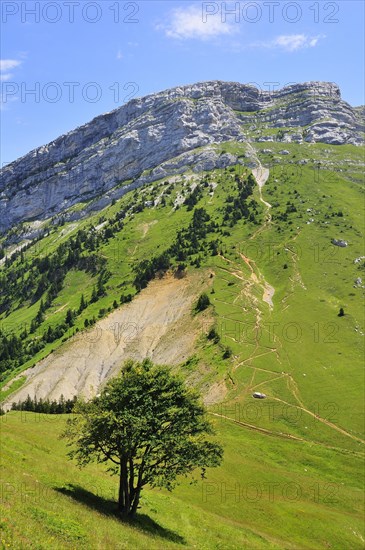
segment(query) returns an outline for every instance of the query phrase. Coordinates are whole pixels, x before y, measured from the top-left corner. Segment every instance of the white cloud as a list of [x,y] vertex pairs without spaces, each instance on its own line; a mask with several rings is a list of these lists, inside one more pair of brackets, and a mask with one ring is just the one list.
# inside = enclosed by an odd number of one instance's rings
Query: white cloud
[[177,8],[172,11],[168,24],[159,24],[156,28],[165,32],[166,36],[170,38],[184,40],[189,39],[210,40],[222,35],[226,35],[233,34],[237,30],[232,23],[222,22],[220,14],[205,16],[206,21],[204,23],[202,7],[191,5],[185,8]]
[[268,48],[273,49],[278,48],[288,52],[292,52],[297,51],[301,49],[314,47],[317,45],[320,38],[324,38],[324,35],[314,36],[310,36],[303,34],[292,34],[290,35],[280,35],[271,41],[267,42],[261,42],[253,44],[253,46],[259,46]]
[[13,76],[13,75],[10,71],[15,68],[19,66],[22,62],[18,60],[10,59],[1,59],[0,62],[0,80],[2,81],[6,81],[10,80]]
[[[10,80],[13,78],[13,74],[10,70],[17,68],[23,62],[18,60],[12,59],[0,59],[0,81],[5,82]],[[13,96],[4,98],[2,91],[0,97],[0,109],[1,111],[5,110],[8,106],[10,102],[19,100],[17,96]]]
[[7,71],[10,69],[12,69],[20,65],[21,63],[21,61],[9,59],[3,59],[1,60],[0,61],[0,70],[3,71]]
[[319,39],[319,37],[314,37],[316,38],[312,38],[309,42],[309,46],[312,47],[316,46]]
[[292,35],[280,35],[273,41],[273,45],[280,47],[288,51],[295,51],[302,48],[313,47],[317,44],[319,37],[309,37],[303,34],[294,34]]
[[122,52],[120,51],[122,50],[118,50],[116,58],[118,59],[116,60],[120,60],[124,58],[124,56]]

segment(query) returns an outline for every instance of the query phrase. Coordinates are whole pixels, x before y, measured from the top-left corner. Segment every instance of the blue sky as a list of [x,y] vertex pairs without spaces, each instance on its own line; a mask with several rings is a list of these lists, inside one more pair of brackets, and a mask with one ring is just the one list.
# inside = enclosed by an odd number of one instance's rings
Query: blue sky
[[89,1],[85,0],[31,1],[1,1],[1,165],[12,160],[105,112],[118,108],[129,99],[183,84],[214,79],[254,83],[263,90],[276,89],[289,83],[317,80],[333,81],[340,86],[343,99],[354,105],[364,104],[364,40],[363,36],[364,6],[363,1],[243,1],[239,2],[147,0],[143,1]]

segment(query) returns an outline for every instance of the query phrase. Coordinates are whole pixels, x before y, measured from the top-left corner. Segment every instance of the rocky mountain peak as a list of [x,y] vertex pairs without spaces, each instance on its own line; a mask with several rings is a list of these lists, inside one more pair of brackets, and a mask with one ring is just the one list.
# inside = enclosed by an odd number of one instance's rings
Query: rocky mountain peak
[[254,85],[235,82],[209,81],[174,88],[131,101],[116,110],[97,117],[90,122],[25,155],[2,169],[0,181],[0,231],[5,231],[21,221],[43,220],[61,213],[74,204],[95,199],[92,208],[102,208],[114,197],[120,196],[131,189],[190,167],[201,170],[230,165],[238,161],[233,155],[218,155],[210,145],[230,141],[242,142],[253,141],[302,141],[360,145],[363,141],[363,111],[353,108],[342,100],[338,85],[326,82],[311,82],[289,85],[279,90],[263,91]]

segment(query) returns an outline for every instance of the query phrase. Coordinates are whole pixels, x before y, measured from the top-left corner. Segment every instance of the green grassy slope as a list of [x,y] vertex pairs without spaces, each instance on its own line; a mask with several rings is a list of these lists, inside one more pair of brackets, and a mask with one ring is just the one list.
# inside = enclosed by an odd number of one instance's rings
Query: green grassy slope
[[265,548],[277,549],[362,548],[362,480],[355,474],[361,467],[361,460],[355,453],[333,452],[324,447],[276,438],[247,430],[234,423],[219,420],[215,421],[219,440],[225,445],[225,460],[223,466],[208,473],[207,479],[191,486],[186,480],[173,493],[146,490],[143,495],[141,512],[136,525],[123,525],[114,516],[117,480],[108,476],[100,466],[92,465],[81,471],[66,459],[66,444],[57,438],[65,422],[65,416],[52,416],[12,412],[2,418],[2,490],[1,541],[3,548],[140,548],[179,548],[223,549],[246,548],[250,550]]
[[[363,349],[364,330],[363,299],[365,290],[353,282],[363,275],[364,262],[354,263],[355,259],[365,255],[363,240],[364,231],[362,173],[363,153],[358,147],[317,144],[287,144],[271,142],[254,144],[260,160],[271,172],[261,194],[272,206],[268,211],[261,202],[257,187],[252,198],[259,204],[255,223],[240,221],[208,235],[207,240],[219,239],[218,255],[201,254],[200,270],[213,273],[210,313],[221,342],[206,339],[209,327],[202,326],[194,357],[179,368],[188,381],[197,381],[215,421],[226,453],[223,467],[209,473],[206,485],[184,483],[173,495],[147,490],[141,512],[151,519],[142,516],[138,527],[122,526],[109,514],[115,485],[99,468],[91,467],[81,472],[66,462],[64,444],[56,439],[65,419],[53,417],[39,422],[28,412],[24,423],[18,413],[8,413],[1,424],[4,437],[3,480],[15,486],[13,497],[5,486],[5,544],[41,547],[128,547],[153,548],[183,546],[190,548],[349,548],[363,548],[365,536],[361,520],[364,434]],[[187,197],[190,183],[183,177],[146,186],[85,220],[52,227],[50,234],[23,253],[26,260],[51,254],[79,230],[110,221],[120,209],[149,200],[164,193],[167,205],[147,208],[124,219],[124,227],[107,241],[102,239],[96,252],[105,259],[110,276],[106,284],[106,295],[87,307],[76,319],[64,338],[83,328],[85,319],[107,314],[121,294],[134,293],[133,267],[140,261],[162,252],[174,242],[177,230],[188,226],[194,213],[183,206],[174,211],[172,203],[184,188]],[[65,279],[64,285],[35,334],[39,338],[47,328],[63,321],[67,309],[79,307],[81,292],[89,300],[98,275],[71,268]],[[196,207],[204,207],[213,220],[221,224],[227,197],[235,192],[234,174],[249,172],[238,166],[235,171],[216,171],[210,174],[210,183],[217,184],[212,195],[211,187],[205,187]],[[40,297],[35,304],[14,304],[0,316],[0,326],[19,335],[39,310]],[[23,383],[22,377],[11,386],[11,379],[52,350],[63,347],[61,338],[49,344],[24,364],[2,375],[4,398]],[[22,477],[34,489],[38,482],[53,498],[22,497]],[[222,144],[222,150],[237,153],[245,152],[245,144]],[[273,308],[263,298],[265,286],[274,288]],[[347,240],[348,246],[342,249],[331,244],[331,238]],[[251,399],[254,391],[262,391],[269,397],[261,401]],[[223,351],[228,345],[233,354],[224,360]],[[339,308],[344,307],[345,317],[338,317]],[[63,488],[68,484],[78,485],[81,489]],[[188,273],[196,269],[187,260]],[[107,500],[94,499],[95,492]],[[290,154],[279,154],[284,147]]]

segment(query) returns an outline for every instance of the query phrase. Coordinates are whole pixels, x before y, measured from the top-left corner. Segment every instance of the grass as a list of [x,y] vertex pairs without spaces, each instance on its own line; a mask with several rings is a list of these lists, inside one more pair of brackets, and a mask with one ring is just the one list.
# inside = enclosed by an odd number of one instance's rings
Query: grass
[[14,392],[21,387],[26,380],[26,376],[22,376],[8,385],[10,386],[4,391],[0,391],[1,399],[5,399],[8,395],[10,395]]
[[115,515],[117,479],[108,476],[102,467],[95,464],[81,470],[67,460],[65,441],[57,439],[67,417],[12,412],[2,418],[2,530],[1,539],[4,548],[128,548],[178,548],[273,549],[362,548],[362,479],[353,474],[361,467],[361,458],[354,453],[349,454],[306,443],[290,442],[244,429],[237,424],[221,419],[215,420],[217,436],[225,448],[225,460],[220,468],[209,470],[207,479],[192,485],[186,480],[173,492],[146,489],[143,494],[142,507],[135,523],[122,524]]
[[[263,198],[271,204],[272,221],[263,226],[264,209],[261,205],[257,224],[239,223],[221,236],[220,255],[204,257],[201,268],[213,274],[210,314],[221,340],[217,345],[205,337],[210,325],[197,337],[194,356],[179,368],[188,380],[196,380],[203,393],[218,383],[223,389],[220,402],[207,402],[226,452],[223,467],[210,471],[207,481],[191,485],[185,480],[174,493],[146,490],[137,524],[123,526],[114,516],[115,482],[97,465],[80,471],[67,462],[65,443],[56,439],[66,418],[14,413],[2,417],[4,483],[2,496],[4,547],[57,548],[130,548],[248,548],[325,549],[362,548],[364,543],[361,494],[363,474],[364,403],[362,354],[364,333],[363,289],[354,287],[354,280],[363,274],[353,260],[365,254],[363,244],[364,223],[359,206],[363,202],[362,173],[363,152],[358,147],[270,142],[254,144],[262,163],[270,168],[270,177],[263,189]],[[99,308],[109,309],[122,293],[131,293],[134,263],[164,250],[173,242],[177,229],[188,226],[192,214],[184,206],[174,211],[172,201],[189,186],[181,176],[172,184],[161,181],[147,185],[135,194],[137,201],[151,200],[154,186],[159,192],[173,187],[165,207],[148,208],[126,219],[124,229],[100,249],[112,274],[107,284],[108,295],[85,310],[71,331],[82,329],[85,317],[98,316]],[[95,280],[83,272],[71,271],[41,330],[63,318],[68,307],[77,308],[82,292],[89,299]],[[52,250],[80,228],[99,225],[101,217],[109,219],[132,198],[134,192],[85,220],[52,229],[51,234],[24,253],[29,258]],[[233,189],[232,172],[216,170],[210,176],[217,185],[212,198],[207,187],[197,206],[204,206],[214,220],[221,221],[224,202]],[[0,322],[18,331],[37,313],[39,302],[0,316]],[[62,353],[62,342],[54,342],[7,378],[4,384],[56,348]],[[263,287],[252,279],[251,270],[259,281],[265,281],[275,289],[273,310],[263,300]],[[217,146],[217,150],[245,154],[246,144],[227,143]],[[2,395],[2,399],[20,387],[25,379],[21,376]],[[331,238],[347,239],[349,246],[342,249],[331,245]],[[298,211],[289,213],[286,221],[279,221],[291,201]],[[268,398],[260,402],[251,398],[253,391],[265,392]],[[223,360],[223,347],[230,346],[233,356]],[[339,307],[344,307],[345,317],[338,318]],[[290,155],[277,155],[285,147]],[[307,164],[297,165],[299,159],[307,159]],[[24,497],[24,487],[29,488],[29,495]],[[257,188],[253,198],[260,200]],[[250,259],[250,268],[242,256]]]

